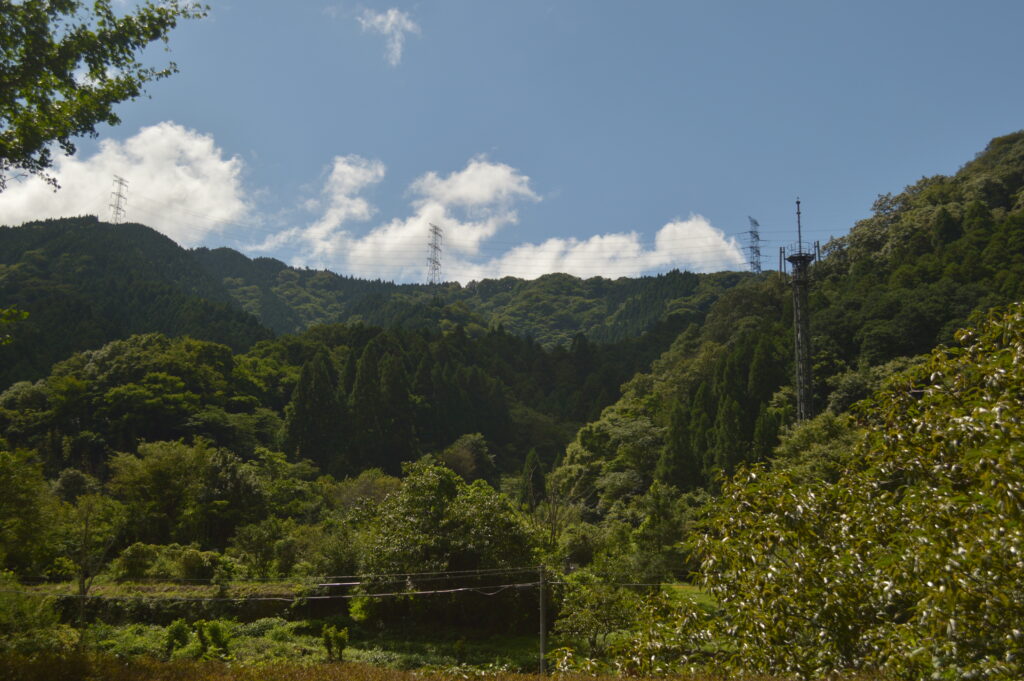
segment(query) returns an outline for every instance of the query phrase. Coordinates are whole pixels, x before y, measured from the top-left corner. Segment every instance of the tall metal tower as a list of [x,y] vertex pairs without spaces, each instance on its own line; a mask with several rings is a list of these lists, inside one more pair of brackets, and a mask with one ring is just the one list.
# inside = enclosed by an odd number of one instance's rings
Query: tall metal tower
[[756,274],[760,274],[762,270],[759,229],[759,225],[758,221],[748,215],[750,228],[747,234],[749,244],[747,248],[748,256],[748,263],[751,271]]
[[802,240],[802,233],[800,199],[796,200],[797,212],[798,242],[790,248],[791,252],[786,259],[792,266],[792,279],[794,323],[795,375],[797,398],[797,419],[802,421],[813,416],[810,329],[810,311],[808,305],[809,277],[809,267],[816,257]]
[[111,201],[110,205],[111,211],[111,222],[114,224],[120,224],[124,221],[126,213],[127,195],[127,180],[120,176],[115,175],[113,180],[114,188],[111,194]]
[[443,229],[440,227],[431,223],[429,232],[428,245],[427,272],[427,283],[432,286],[442,283],[441,268],[441,256],[443,244]]

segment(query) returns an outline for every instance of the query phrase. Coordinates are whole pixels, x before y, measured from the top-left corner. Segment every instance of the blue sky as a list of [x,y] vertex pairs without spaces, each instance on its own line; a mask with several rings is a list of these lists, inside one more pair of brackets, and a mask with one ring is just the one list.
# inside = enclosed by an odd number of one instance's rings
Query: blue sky
[[777,266],[779,246],[795,241],[794,199],[802,198],[805,239],[827,241],[868,215],[878,193],[896,192],[925,175],[952,174],[992,138],[1024,128],[1023,42],[1024,2],[986,1],[728,2],[565,0],[373,2],[212,0],[209,18],[180,26],[170,37],[170,56],[156,48],[147,57],[155,63],[173,58],[181,72],[149,87],[149,97],[119,107],[123,123],[80,145],[79,154],[54,169],[63,187],[56,195],[30,180],[0,193],[0,221],[10,224],[51,215],[92,213],[108,219],[113,174],[128,179],[127,219],[154,226],[186,246],[221,246],[356,276],[404,281],[424,281],[429,223],[445,229],[442,275],[457,280],[566,271],[582,276],[632,276],[678,268],[702,271],[744,267],[748,215],[760,221],[765,268]]

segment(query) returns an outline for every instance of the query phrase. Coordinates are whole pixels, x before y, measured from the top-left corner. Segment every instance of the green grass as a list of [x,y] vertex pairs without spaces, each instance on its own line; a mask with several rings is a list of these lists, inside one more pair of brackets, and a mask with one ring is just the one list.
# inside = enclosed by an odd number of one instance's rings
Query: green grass
[[671,596],[682,599],[687,599],[705,608],[713,608],[716,604],[714,598],[709,594],[697,586],[691,585],[674,585],[666,587],[666,592]]

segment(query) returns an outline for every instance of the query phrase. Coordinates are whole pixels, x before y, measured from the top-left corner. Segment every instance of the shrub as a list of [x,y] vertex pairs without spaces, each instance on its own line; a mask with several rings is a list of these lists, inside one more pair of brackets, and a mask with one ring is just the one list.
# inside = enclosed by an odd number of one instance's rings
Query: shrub
[[599,656],[603,653],[609,636],[629,627],[635,620],[638,600],[634,593],[623,588],[604,583],[586,569],[567,576],[560,614],[554,626],[555,632],[569,643],[584,643],[588,656]]
[[348,643],[349,639],[349,633],[347,628],[339,629],[332,625],[323,628],[321,636],[325,648],[327,652],[328,659],[340,661],[344,659],[344,650]]
[[199,644],[200,655],[204,658],[230,659],[229,647],[230,633],[225,623],[218,620],[200,620],[194,623],[194,628]]
[[165,655],[169,660],[173,654],[174,651],[187,645],[190,637],[190,631],[188,626],[184,619],[178,619],[166,628],[164,649]]
[[160,547],[137,542],[125,548],[111,565],[111,572],[117,581],[132,581],[144,579],[158,557],[160,552]]
[[77,645],[79,636],[76,630],[61,624],[52,600],[35,594],[25,593],[11,572],[0,571],[0,651],[13,651],[25,654],[68,652]]
[[111,565],[111,571],[117,581],[168,580],[190,580],[211,581],[222,575],[230,575],[234,570],[234,564],[230,559],[214,551],[201,551],[195,546],[183,546],[178,544],[158,545],[134,543],[123,550]]
[[857,454],[848,458],[837,481],[797,481],[787,469],[753,468],[724,486],[700,545],[706,584],[724,611],[721,632],[734,647],[733,661],[751,671],[819,677],[844,668],[878,668],[898,677],[948,679],[1024,679],[1024,597],[1024,563],[1019,559],[1024,533],[1024,304],[992,312],[979,330],[957,333],[960,348],[936,350],[924,363],[892,379],[883,392],[858,406],[857,413],[866,436]]

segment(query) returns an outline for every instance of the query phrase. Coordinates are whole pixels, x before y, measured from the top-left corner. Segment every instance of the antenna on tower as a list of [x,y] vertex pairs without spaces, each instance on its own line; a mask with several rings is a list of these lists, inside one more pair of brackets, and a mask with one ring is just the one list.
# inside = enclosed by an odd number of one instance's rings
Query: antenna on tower
[[124,221],[126,213],[127,195],[127,180],[120,176],[114,175],[113,183],[114,188],[111,194],[111,201],[110,205],[111,211],[111,220],[113,224],[120,224]]
[[750,270],[756,274],[760,274],[762,270],[761,257],[759,227],[759,222],[752,217],[748,216],[750,228],[747,233],[748,243],[747,251],[749,256],[748,263]]
[[443,229],[440,227],[431,223],[429,232],[428,245],[427,272],[427,281],[428,285],[434,286],[442,283],[441,268],[441,257],[443,245]]
[[794,326],[795,378],[797,398],[797,420],[803,420],[811,418],[813,410],[812,399],[812,375],[810,335],[810,313],[808,301],[809,285],[809,266],[816,256],[806,248],[802,240],[801,203],[797,197],[796,205],[798,240],[796,244],[790,247],[792,252],[786,259],[792,266],[792,278]]

